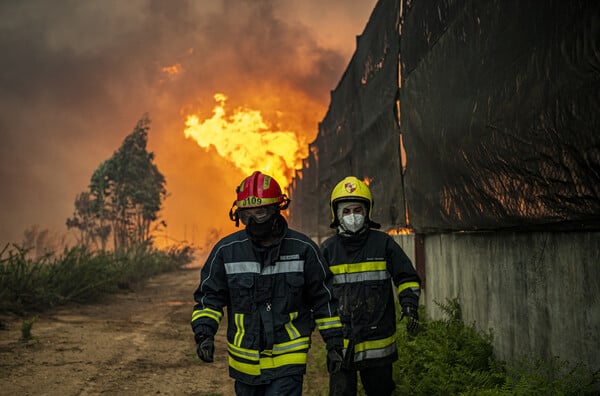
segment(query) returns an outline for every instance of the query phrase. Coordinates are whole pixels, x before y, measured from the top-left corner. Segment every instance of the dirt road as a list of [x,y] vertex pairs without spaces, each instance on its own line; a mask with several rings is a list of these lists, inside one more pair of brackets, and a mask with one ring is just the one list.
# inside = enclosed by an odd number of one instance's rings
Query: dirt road
[[[199,278],[199,268],[189,268],[158,276],[129,292],[108,296],[98,303],[83,305],[71,305],[40,314],[34,323],[31,332],[33,339],[27,342],[20,341],[22,322],[31,318],[2,317],[3,328],[0,332],[0,395],[156,395],[183,395],[226,396],[233,395],[233,380],[228,376],[224,320],[216,336],[215,363],[207,364],[199,361],[195,353],[195,347],[189,322],[193,305],[193,293]],[[326,394],[326,378],[322,373],[313,371],[304,381],[305,395]],[[312,342],[320,342],[320,336],[314,334]]]

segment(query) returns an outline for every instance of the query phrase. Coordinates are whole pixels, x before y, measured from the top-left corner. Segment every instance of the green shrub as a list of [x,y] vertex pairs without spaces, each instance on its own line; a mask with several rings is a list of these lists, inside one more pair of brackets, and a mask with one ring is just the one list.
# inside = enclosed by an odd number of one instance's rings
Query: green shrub
[[[522,358],[510,365],[495,359],[492,345],[493,337],[492,332],[486,333],[477,330],[474,325],[467,326],[463,323],[460,305],[456,298],[444,304],[437,303],[445,314],[446,319],[429,321],[425,317],[423,307],[420,308],[421,330],[415,337],[411,336],[406,332],[405,321],[398,322],[397,341],[399,357],[393,368],[397,395],[448,395],[471,396],[556,395],[591,396],[600,394],[600,372],[591,370],[582,363],[572,365],[555,357],[550,361]],[[313,396],[327,395],[328,376],[325,363],[325,346],[318,335],[313,335],[313,346],[309,354],[309,362],[305,384],[305,394]],[[358,396],[365,396],[359,379]]]
[[[394,366],[394,375],[398,394],[427,395],[487,395],[491,396],[510,395],[599,395],[600,373],[594,372],[581,363],[573,366],[556,358],[549,362],[524,358],[512,365],[496,360],[493,353],[493,334],[481,332],[472,325],[468,326],[463,323],[460,305],[456,298],[444,304],[438,304],[446,316],[444,320],[427,321],[423,319],[420,333],[415,337],[408,336],[403,322],[399,323],[397,342],[399,353],[399,359]],[[424,317],[422,311],[419,316]]]
[[38,259],[29,259],[27,250],[14,245],[10,249],[8,245],[0,253],[0,312],[10,312],[21,314],[32,311],[42,311],[50,307],[71,302],[87,302],[95,300],[101,295],[123,289],[157,274],[176,269],[190,263],[193,257],[191,247],[172,248],[168,251],[153,250],[147,244],[124,252],[111,253],[99,251],[93,252],[77,247],[65,250],[61,256],[49,253]]
[[0,253],[0,312],[4,312],[11,311],[20,313],[25,306],[32,307],[48,298],[48,290],[45,286],[45,279],[47,279],[47,266],[51,260],[50,255],[46,255],[37,260],[32,260],[27,257],[27,251],[17,246],[10,248],[7,244]]
[[512,365],[507,366],[506,384],[502,389],[518,395],[590,395],[600,395],[600,371],[593,371],[581,362],[574,364],[556,357],[550,360],[537,359],[533,360],[522,357]]
[[[415,338],[406,333],[405,322],[399,322],[397,334],[397,344],[399,352],[399,358],[394,367],[395,380],[399,393],[409,393],[415,395],[455,395],[467,391],[497,387],[504,383],[503,374],[499,372],[493,357],[492,334],[479,333],[473,326],[465,326],[462,321],[460,307],[457,301],[453,300],[441,306],[448,319],[436,321],[421,321],[421,330]],[[423,311],[419,316],[424,317]]]
[[37,317],[34,317],[30,320],[26,320],[22,323],[21,328],[21,339],[19,339],[23,342],[27,342],[31,340],[37,340],[35,339],[37,338],[32,335],[32,331],[33,325],[37,319]]
[[92,253],[80,248],[75,248],[65,252],[63,256],[55,258],[53,265],[48,266],[48,275],[46,279],[46,286],[53,294],[51,301],[55,304],[63,304],[67,302],[82,302],[91,301],[103,294],[116,291],[115,279],[118,275],[113,262],[113,257],[109,253],[101,252]]

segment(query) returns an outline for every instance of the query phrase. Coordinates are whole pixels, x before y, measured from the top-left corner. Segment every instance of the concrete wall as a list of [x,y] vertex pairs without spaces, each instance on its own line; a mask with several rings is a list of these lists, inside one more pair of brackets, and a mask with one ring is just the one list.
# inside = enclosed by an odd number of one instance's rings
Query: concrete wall
[[[447,299],[458,298],[462,308],[464,321],[486,332],[493,329],[495,354],[500,360],[511,361],[523,355],[532,358],[549,358],[557,356],[572,363],[581,361],[596,369],[600,369],[600,232],[546,232],[510,233],[491,232],[487,233],[459,233],[428,235],[424,237],[425,291],[421,301],[430,319],[440,319],[445,317],[436,302],[445,303]],[[414,236],[400,235],[395,237],[415,263]]]

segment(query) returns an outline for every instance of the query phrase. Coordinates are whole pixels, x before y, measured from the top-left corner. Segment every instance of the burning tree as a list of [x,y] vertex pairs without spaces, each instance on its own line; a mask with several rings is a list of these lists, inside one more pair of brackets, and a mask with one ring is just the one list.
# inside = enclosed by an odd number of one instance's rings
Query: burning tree
[[154,163],[154,154],[146,150],[150,120],[146,114],[137,124],[132,133],[125,138],[120,148],[107,160],[103,161],[92,175],[89,192],[78,195],[75,202],[75,211],[73,217],[67,220],[67,228],[79,228],[81,236],[80,243],[87,246],[92,240],[104,250],[111,231],[115,250],[120,250],[151,242],[151,224],[157,221],[162,202],[166,196],[165,179]]

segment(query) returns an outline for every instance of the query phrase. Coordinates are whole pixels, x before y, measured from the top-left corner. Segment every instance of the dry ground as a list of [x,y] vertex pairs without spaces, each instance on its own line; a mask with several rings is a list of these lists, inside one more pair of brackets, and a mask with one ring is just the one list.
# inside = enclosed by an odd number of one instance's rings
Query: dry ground
[[[39,314],[31,330],[32,340],[26,342],[20,341],[22,323],[32,317],[1,317],[3,327],[0,331],[0,395],[182,395],[226,396],[233,395],[233,380],[228,376],[224,320],[216,338],[215,362],[209,365],[197,359],[191,328],[189,322],[193,305],[193,292],[199,279],[199,268],[188,268],[155,277],[130,292],[107,296],[97,303],[82,305],[70,305]],[[326,395],[326,373],[309,367],[309,373],[304,383],[305,395]],[[313,335],[314,344],[321,343],[320,335]],[[315,359],[312,348],[309,363]]]

